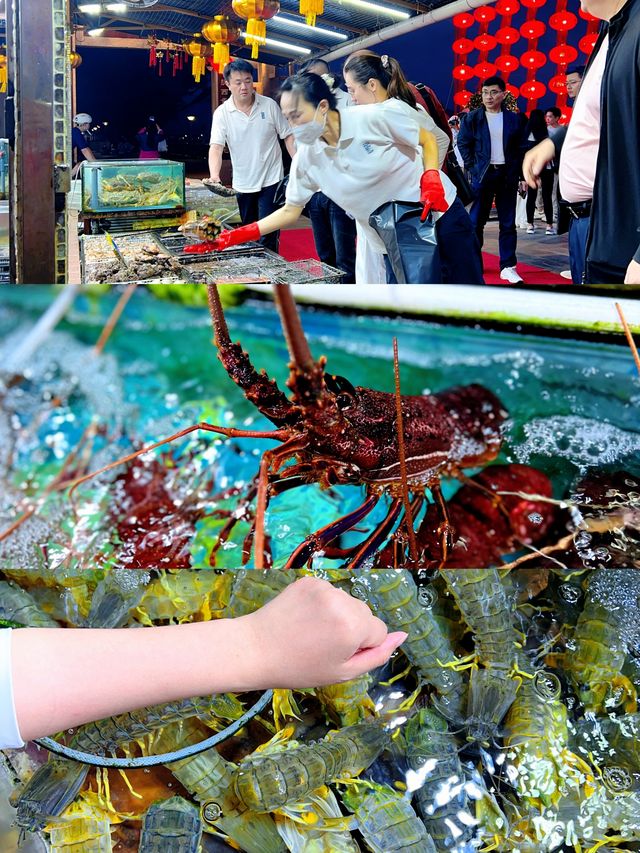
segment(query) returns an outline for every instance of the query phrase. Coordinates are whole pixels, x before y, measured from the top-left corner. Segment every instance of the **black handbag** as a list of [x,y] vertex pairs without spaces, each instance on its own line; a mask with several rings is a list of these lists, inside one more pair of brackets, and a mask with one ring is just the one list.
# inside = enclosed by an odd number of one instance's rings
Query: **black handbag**
[[423,204],[419,202],[390,201],[380,206],[369,216],[369,224],[381,238],[385,246],[388,258],[398,283],[406,283],[417,284],[442,282],[440,259],[434,222],[430,214],[423,223],[420,218],[423,210]]
[[457,196],[465,207],[474,201],[476,196],[466,176],[464,169],[461,167],[453,150],[449,150],[446,157],[446,173],[456,188]]

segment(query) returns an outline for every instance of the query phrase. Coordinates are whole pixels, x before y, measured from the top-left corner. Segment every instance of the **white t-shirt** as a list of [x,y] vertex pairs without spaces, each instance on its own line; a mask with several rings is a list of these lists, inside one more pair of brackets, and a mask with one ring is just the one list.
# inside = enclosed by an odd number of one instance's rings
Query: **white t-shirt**
[[0,748],[19,748],[24,746],[24,742],[20,736],[14,704],[11,665],[11,645],[12,629],[0,629]]
[[[417,111],[401,100],[392,98],[378,104],[369,104],[340,110],[340,137],[335,147],[328,146],[322,139],[310,145],[299,144],[292,162],[286,196],[287,203],[302,208],[319,189],[355,219],[376,251],[384,253],[384,244],[368,223],[369,215],[382,204],[393,200],[418,201],[420,197],[420,178],[424,170],[419,138],[420,126],[427,128],[427,120],[432,121],[424,111]],[[452,204],[456,196],[455,187],[444,174],[440,173],[448,204]]]
[[608,36],[606,36],[585,76],[579,93],[576,99],[562,150],[559,169],[559,186],[562,197],[570,204],[590,200],[593,195],[599,144],[601,116],[600,103],[602,82],[608,47]]
[[492,113],[485,111],[486,118],[488,123],[491,141],[491,154],[490,163],[496,165],[505,163],[503,136],[503,114],[501,110],[499,113]]
[[254,102],[249,114],[245,114],[236,107],[232,96],[214,111],[211,131],[210,144],[227,145],[230,153],[233,173],[232,186],[238,192],[246,193],[255,192],[279,182],[283,176],[282,156],[278,138],[284,139],[293,132],[275,100],[256,93]]

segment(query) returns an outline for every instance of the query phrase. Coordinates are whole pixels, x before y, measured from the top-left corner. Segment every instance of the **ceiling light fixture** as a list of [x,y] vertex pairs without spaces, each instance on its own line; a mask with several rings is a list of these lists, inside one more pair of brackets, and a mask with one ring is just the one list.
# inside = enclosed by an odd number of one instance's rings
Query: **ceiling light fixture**
[[397,9],[384,6],[364,0],[342,0],[345,4],[349,4],[378,14],[384,14],[401,19],[406,19],[411,17],[410,13]]
[[95,29],[90,29],[87,31],[87,35],[93,37],[99,37],[104,33],[105,29],[106,28],[93,28]]
[[78,10],[84,13],[92,15],[98,15],[102,12],[102,7],[100,3],[95,3],[91,4],[82,4],[78,6]]
[[271,19],[272,23],[277,23],[283,26],[290,26],[296,29],[309,30],[309,31],[335,38],[341,40],[347,40],[349,36],[322,28],[316,26],[312,27],[304,23],[278,14]]
[[[269,38],[266,38],[266,45],[288,50],[292,52],[307,55],[311,53],[310,49],[301,47]],[[246,31],[241,31],[241,36],[246,39],[247,34]]]

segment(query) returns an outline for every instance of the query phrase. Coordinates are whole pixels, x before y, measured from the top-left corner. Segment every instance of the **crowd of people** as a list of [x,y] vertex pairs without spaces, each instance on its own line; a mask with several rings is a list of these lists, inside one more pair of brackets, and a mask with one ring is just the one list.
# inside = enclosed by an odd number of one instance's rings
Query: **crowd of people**
[[[570,123],[561,125],[562,111],[556,106],[532,110],[528,116],[507,100],[506,82],[494,75],[481,82],[481,105],[448,118],[433,92],[423,85],[408,82],[395,58],[361,49],[349,56],[339,75],[322,60],[314,59],[282,84],[277,102],[255,91],[253,65],[236,58],[222,72],[231,96],[213,112],[209,156],[210,181],[219,183],[224,148],[228,147],[242,226],[222,233],[215,244],[221,249],[255,239],[277,252],[279,230],[293,225],[304,211],[310,217],[317,253],[322,261],[341,270],[343,283],[423,282],[398,277],[397,253],[403,258],[436,241],[439,259],[437,283],[483,283],[483,233],[495,206],[501,280],[518,284],[516,207],[519,195],[526,200],[526,233],[535,234],[536,208],[545,220],[545,237],[568,231],[570,275],[574,284],[640,283],[640,193],[632,193],[629,206],[619,204],[635,180],[628,170],[640,148],[639,98],[640,0],[583,0],[584,8],[605,22],[587,65],[568,68],[565,83],[574,108]],[[152,116],[138,134],[140,157],[157,156],[164,135]],[[381,210],[386,217],[392,203],[401,201],[410,207],[391,238],[377,223]],[[77,115],[73,141],[81,159],[93,156],[81,133],[86,114]],[[285,179],[281,141],[293,159]]]

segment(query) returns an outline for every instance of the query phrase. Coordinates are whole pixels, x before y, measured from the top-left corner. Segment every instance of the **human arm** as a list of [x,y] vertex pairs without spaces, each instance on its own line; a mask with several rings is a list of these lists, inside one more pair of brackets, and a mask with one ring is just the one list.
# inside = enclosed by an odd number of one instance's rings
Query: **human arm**
[[461,119],[460,127],[457,138],[457,144],[458,150],[463,160],[464,168],[468,171],[472,171],[474,159],[475,142],[471,125],[471,119],[469,115],[463,115]]
[[627,268],[624,280],[624,284],[640,285],[640,246],[635,257],[630,262]]
[[524,156],[522,169],[525,181],[530,187],[535,188],[541,186],[540,175],[543,170],[554,157],[556,153],[555,147],[553,142],[549,137],[529,150]]
[[285,145],[289,154],[292,159],[296,152],[296,147],[295,140],[292,133],[291,135],[286,136],[284,140]]
[[248,616],[179,625],[134,629],[70,629],[26,628],[12,631],[12,666],[15,709],[22,738],[28,740],[129,710],[214,692],[238,692],[276,688],[315,687],[349,680],[384,663],[407,635],[401,632],[389,634],[383,622],[372,614],[367,605],[319,578],[303,577],[292,584],[264,607]]
[[213,143],[209,147],[208,162],[211,182],[220,183],[220,174],[222,163],[222,156],[225,145]]
[[260,237],[291,225],[295,223],[301,215],[303,208],[286,203],[284,206],[261,220],[228,231],[224,231],[214,240],[185,247],[186,252],[195,254],[213,251],[221,251],[230,247],[259,239]]
[[419,143],[422,149],[424,170],[420,182],[420,200],[423,205],[423,211],[420,218],[424,221],[431,210],[445,213],[449,206],[445,197],[446,193],[442,183],[439,167],[439,158],[437,142],[435,135],[429,131],[420,128]]
[[97,159],[96,158],[92,151],[89,147],[81,148],[81,152],[85,159],[90,161],[94,161]]

